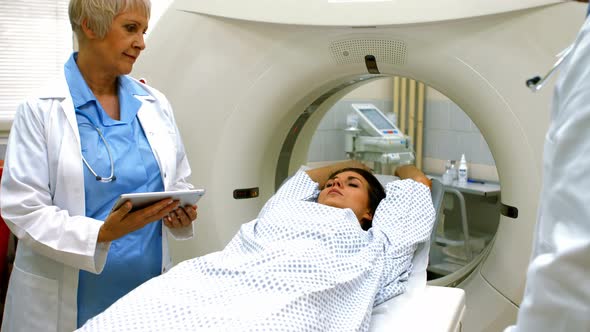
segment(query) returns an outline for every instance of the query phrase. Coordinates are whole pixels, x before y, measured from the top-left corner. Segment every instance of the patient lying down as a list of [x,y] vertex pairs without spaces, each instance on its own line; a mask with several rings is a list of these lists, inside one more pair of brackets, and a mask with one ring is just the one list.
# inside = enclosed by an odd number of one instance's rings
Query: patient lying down
[[[384,190],[371,173],[359,168],[345,168],[328,177],[327,173],[344,165],[340,164],[307,171],[301,170],[285,183],[265,205],[255,220],[244,224],[224,250],[182,262],[165,274],[150,280],[123,297],[101,314],[88,321],[79,331],[247,331],[262,330],[285,331],[367,331],[373,307],[401,293],[412,269],[411,262],[416,246],[428,240],[434,220],[434,212],[428,186],[410,179],[390,182]],[[404,172],[399,172],[399,177],[404,178]]]

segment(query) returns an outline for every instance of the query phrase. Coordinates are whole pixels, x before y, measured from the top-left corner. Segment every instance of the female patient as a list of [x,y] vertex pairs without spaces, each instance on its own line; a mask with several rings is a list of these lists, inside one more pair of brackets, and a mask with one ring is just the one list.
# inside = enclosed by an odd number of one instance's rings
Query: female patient
[[[434,219],[434,211],[427,185],[408,179],[388,183],[385,192],[371,173],[359,168],[345,168],[327,177],[332,170],[351,165],[340,164],[307,171],[301,170],[285,183],[265,205],[256,219],[243,225],[224,250],[183,262],[165,274],[140,286],[82,327],[83,331],[180,331],[199,330],[224,331],[265,330],[306,331],[364,331],[368,329],[373,307],[403,292],[412,267],[411,262],[416,247],[429,238]],[[428,180],[412,166],[404,166],[396,172],[402,178],[411,177],[428,184]]]

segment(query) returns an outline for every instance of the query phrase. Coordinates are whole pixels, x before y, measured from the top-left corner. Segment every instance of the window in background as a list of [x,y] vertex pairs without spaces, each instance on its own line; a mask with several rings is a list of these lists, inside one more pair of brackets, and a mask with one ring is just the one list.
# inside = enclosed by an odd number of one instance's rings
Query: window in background
[[[73,49],[73,34],[69,23],[68,12],[69,0],[46,0],[24,1],[0,0],[0,131],[5,132],[9,130],[18,104],[27,96],[32,94],[39,88],[59,74]],[[149,32],[154,29],[159,19],[169,6],[173,0],[152,0],[152,7]]]
[[0,130],[9,130],[17,105],[28,95],[59,73],[72,50],[72,35],[67,12],[68,0],[46,0],[24,1],[0,0]]

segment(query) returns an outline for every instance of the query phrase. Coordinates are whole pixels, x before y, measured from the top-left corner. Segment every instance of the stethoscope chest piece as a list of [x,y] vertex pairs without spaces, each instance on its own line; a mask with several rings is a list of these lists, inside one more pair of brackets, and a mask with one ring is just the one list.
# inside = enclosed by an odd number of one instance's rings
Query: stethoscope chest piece
[[107,177],[103,177],[99,176],[93,168],[89,164],[86,159],[82,155],[82,160],[88,169],[95,177],[97,181],[104,183],[108,183],[116,180],[116,176],[114,174],[114,160],[111,151],[110,147],[107,142],[101,130],[96,126],[90,123],[80,123],[79,126],[86,125],[91,127],[96,130],[101,140],[106,148],[109,159],[110,165],[110,175]]

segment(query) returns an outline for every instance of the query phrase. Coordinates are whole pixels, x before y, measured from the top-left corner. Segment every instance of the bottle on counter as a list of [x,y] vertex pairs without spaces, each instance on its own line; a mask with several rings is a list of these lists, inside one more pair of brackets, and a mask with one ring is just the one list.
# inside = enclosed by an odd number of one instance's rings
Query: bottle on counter
[[452,165],[451,160],[447,160],[445,164],[445,170],[442,176],[442,183],[445,185],[450,185],[453,181],[454,174],[454,170],[452,167]]
[[450,172],[452,176],[452,181],[457,181],[458,179],[458,173],[457,169],[456,162],[455,160],[451,160],[451,163]]
[[468,168],[464,153],[462,154],[458,169],[458,185],[463,186],[467,185],[468,173]]

